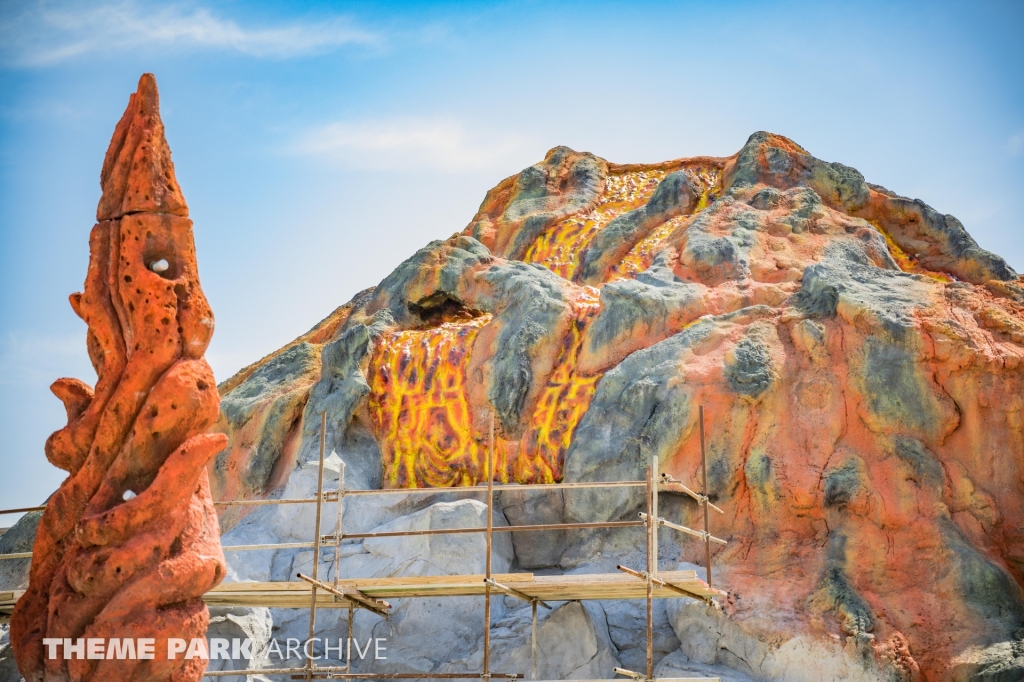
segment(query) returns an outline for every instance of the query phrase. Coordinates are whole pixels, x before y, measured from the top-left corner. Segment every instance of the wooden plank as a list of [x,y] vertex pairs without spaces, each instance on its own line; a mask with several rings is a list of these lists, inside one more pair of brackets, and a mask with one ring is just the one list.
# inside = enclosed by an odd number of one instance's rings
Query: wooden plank
[[[366,586],[408,585],[412,584],[421,585],[441,585],[453,583],[479,583],[483,587],[484,574],[462,574],[458,575],[424,576],[381,578],[367,578],[343,579],[338,581],[354,585],[361,589]],[[500,582],[531,582],[536,579],[532,573],[510,573],[508,574],[492,574],[492,578]]]
[[[642,487],[646,485],[646,481],[614,481],[612,482],[581,482],[559,483],[525,484],[504,484],[493,486],[499,492],[506,490],[515,491],[545,491],[563,489]],[[361,490],[345,490],[345,496],[385,495],[390,494],[429,494],[486,492],[487,485],[465,486],[419,488],[400,488]]]
[[[608,582],[613,583],[628,583],[628,578],[620,573],[609,573],[607,574],[579,574],[538,576],[533,579],[537,583],[548,582],[559,583],[574,578],[586,583]],[[660,571],[658,578],[670,582],[697,580],[697,572],[692,570],[683,570],[679,571]]]
[[[597,574],[538,576],[527,573],[495,574],[495,580],[530,597],[550,601],[626,599],[646,599],[646,583],[624,574]],[[424,576],[397,578],[364,578],[338,581],[338,589],[352,588],[374,599],[452,596],[483,596],[486,592],[482,574],[448,576]],[[231,583],[219,585],[205,596],[207,603],[221,605],[228,604],[298,608],[309,604],[310,589],[307,583]],[[659,579],[699,596],[726,596],[723,591],[710,588],[691,571],[667,571],[659,573]],[[321,593],[317,599],[317,607],[336,608],[347,607],[347,600]],[[684,597],[669,587],[658,585],[653,588],[653,597],[660,599]]]
[[28,558],[32,558],[32,552],[21,552],[23,553],[18,553],[0,554],[0,560],[11,560]]
[[[366,586],[417,585],[446,585],[454,583],[479,583],[483,585],[484,574],[464,574],[457,575],[369,578],[343,579],[339,583],[353,586],[361,590]],[[235,582],[233,583],[222,583],[214,588],[211,592],[266,591],[290,591],[309,592],[308,584],[303,582]],[[535,580],[533,573],[511,573],[509,574],[494,574],[493,578],[500,582],[527,582]],[[697,574],[691,571],[693,577]]]
[[[623,599],[644,598],[647,590],[642,583],[551,584],[523,583],[502,583],[532,598],[557,601],[596,599]],[[479,596],[485,594],[484,586],[476,583],[454,583],[447,585],[400,585],[378,588],[367,586],[358,591],[375,598],[388,598],[442,596]],[[307,597],[310,591],[290,591],[221,591],[208,593],[207,600],[234,599],[286,600]],[[675,582],[669,583],[700,596],[723,596],[719,590],[710,590],[703,582]],[[655,585],[655,596],[662,598],[682,596],[667,587]],[[338,587],[350,587],[340,582]]]

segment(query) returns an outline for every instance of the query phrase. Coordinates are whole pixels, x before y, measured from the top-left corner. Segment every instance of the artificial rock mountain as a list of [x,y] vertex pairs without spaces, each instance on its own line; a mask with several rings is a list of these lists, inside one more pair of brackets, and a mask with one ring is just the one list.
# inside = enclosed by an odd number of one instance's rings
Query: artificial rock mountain
[[[852,168],[819,160],[785,137],[756,132],[735,156],[690,158],[650,165],[619,165],[562,147],[490,191],[466,230],[419,250],[374,288],[360,293],[299,339],[223,383],[219,427],[231,440],[209,469],[216,498],[276,496],[315,454],[321,412],[327,412],[327,443],[366,487],[459,486],[481,481],[491,410],[497,419],[497,480],[509,483],[637,479],[655,455],[662,470],[683,481],[698,481],[697,407],[707,410],[710,498],[728,513],[713,519],[715,534],[730,541],[715,552],[716,583],[732,593],[726,603],[697,620],[673,615],[686,660],[726,666],[755,679],[825,679],[821,661],[843,659],[852,679],[909,680],[1022,679],[1024,667],[1024,281],[999,257],[980,248],[957,219],[873,184]],[[513,534],[513,568],[569,570],[615,553],[614,534]],[[544,505],[504,504],[509,522],[632,519],[640,500],[626,493],[553,495]],[[703,562],[700,544],[671,543],[663,530],[661,562]],[[677,498],[673,513],[687,526],[701,523],[697,505]],[[220,515],[225,531],[244,520],[236,508]],[[807,662],[780,672],[780,661],[796,652]]]
[[[167,657],[167,637],[202,638],[209,625],[208,610],[200,597],[224,577],[226,569],[205,466],[227,444],[224,434],[208,432],[217,417],[219,400],[211,370],[203,357],[213,331],[213,315],[200,287],[188,210],[177,184],[161,120],[155,78],[145,73],[114,133],[101,172],[102,195],[90,239],[90,256],[84,292],[70,296],[72,308],[88,325],[87,348],[98,377],[95,389],[76,379],[58,379],[51,388],[67,407],[68,425],[52,435],[46,443],[47,460],[70,474],[48,502],[36,530],[28,589],[15,606],[9,633],[20,672],[28,682],[67,680],[199,680],[206,661]],[[70,653],[44,646],[44,638],[75,639],[153,638],[155,648],[149,661],[132,645],[131,655],[70,658]]]

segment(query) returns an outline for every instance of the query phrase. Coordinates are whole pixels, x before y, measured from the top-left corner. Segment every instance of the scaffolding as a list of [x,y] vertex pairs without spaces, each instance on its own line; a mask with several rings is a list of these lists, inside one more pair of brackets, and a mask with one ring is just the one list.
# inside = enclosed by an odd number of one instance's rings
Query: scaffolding
[[[437,493],[437,488],[345,490],[345,463],[341,462],[336,490],[324,491],[326,413],[321,413],[317,491],[316,498],[220,501],[215,506],[253,506],[315,504],[314,541],[223,546],[225,552],[295,549],[313,549],[312,575],[296,574],[299,581],[223,583],[204,595],[204,601],[210,606],[238,606],[309,609],[309,641],[314,640],[318,609],[348,609],[348,642],[352,642],[354,610],[363,609],[386,619],[393,610],[388,598],[484,596],[482,671],[475,673],[352,673],[350,654],[342,666],[318,666],[308,651],[303,667],[207,671],[208,678],[248,675],[289,676],[293,679],[422,679],[523,679],[523,674],[491,671],[491,598],[496,593],[514,597],[531,604],[531,680],[537,679],[537,608],[553,609],[547,602],[618,599],[646,599],[646,671],[640,672],[614,667],[615,673],[637,681],[655,681],[653,649],[653,599],[688,597],[711,604],[714,597],[728,596],[725,591],[712,587],[711,543],[728,544],[710,533],[710,511],[725,513],[709,500],[703,405],[699,407],[701,493],[663,473],[659,475],[657,455],[653,457],[644,480],[630,481],[493,485],[494,413],[490,415],[489,442],[484,474],[487,484],[447,489],[443,492],[486,493],[486,525],[481,527],[357,533],[344,533],[344,500],[356,496]],[[530,573],[492,574],[492,544],[494,533],[636,527],[645,529],[646,563],[642,571],[618,564],[619,573],[535,576]],[[481,532],[485,537],[485,574],[347,579],[339,578],[342,539],[464,534]],[[493,526],[494,490],[536,491],[593,489],[645,488],[645,509],[636,520]],[[663,526],[702,541],[705,551],[705,581],[694,571],[658,571],[658,528]],[[692,529],[658,516],[658,491],[685,494],[699,503],[703,513],[703,530]],[[325,582],[319,576],[321,548],[334,546],[333,581]],[[0,591],[0,616],[9,615],[24,590]],[[322,535],[324,504],[335,504],[334,534]],[[656,678],[661,682],[711,681],[718,678]],[[0,560],[31,558],[31,552],[0,554]],[[44,510],[43,506],[0,511],[0,514]]]

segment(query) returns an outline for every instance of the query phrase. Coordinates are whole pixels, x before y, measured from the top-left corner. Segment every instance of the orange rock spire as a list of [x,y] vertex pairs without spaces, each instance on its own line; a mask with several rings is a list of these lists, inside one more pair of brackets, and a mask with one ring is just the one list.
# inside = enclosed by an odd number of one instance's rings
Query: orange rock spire
[[[46,505],[35,542],[29,589],[17,604],[11,623],[11,638],[21,672],[27,680],[199,680],[206,664],[201,658],[169,660],[166,639],[204,637],[209,614],[200,596],[219,582],[225,573],[216,514],[211,500],[206,463],[227,444],[225,436],[206,432],[218,415],[219,399],[211,370],[203,356],[213,331],[213,315],[200,287],[190,219],[177,182],[161,122],[155,77],[144,73],[115,131],[101,171],[102,194],[90,240],[90,258],[84,292],[71,295],[71,306],[88,325],[87,348],[98,376],[95,390],[77,379],[58,379],[51,388],[67,409],[68,425],[51,436],[46,443],[47,459],[70,474]],[[43,638],[137,638],[153,638],[155,647],[153,659],[66,659],[59,646],[51,658]]]

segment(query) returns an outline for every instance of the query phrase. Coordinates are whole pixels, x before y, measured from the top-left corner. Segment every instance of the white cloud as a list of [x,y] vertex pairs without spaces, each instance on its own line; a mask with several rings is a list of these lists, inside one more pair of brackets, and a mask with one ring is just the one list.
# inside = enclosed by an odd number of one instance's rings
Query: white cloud
[[393,170],[431,169],[449,172],[468,171],[522,164],[523,150],[530,150],[529,140],[520,134],[476,129],[454,119],[398,118],[380,121],[352,122],[336,122],[309,131],[298,140],[292,149],[295,153],[326,158],[358,169]]
[[1008,141],[1008,147],[1012,156],[1017,156],[1024,152],[1024,130],[1017,133],[1012,135],[1011,135]]
[[88,54],[164,47],[229,50],[252,56],[284,58],[323,52],[347,45],[372,45],[381,43],[381,36],[357,27],[348,18],[334,17],[318,21],[293,22],[267,27],[244,27],[231,20],[218,17],[205,8],[172,4],[161,7],[143,6],[131,0],[101,4],[85,2],[48,2],[40,0],[26,6],[19,12],[13,11],[13,2],[0,11],[0,53],[5,63],[14,66],[47,66]]

